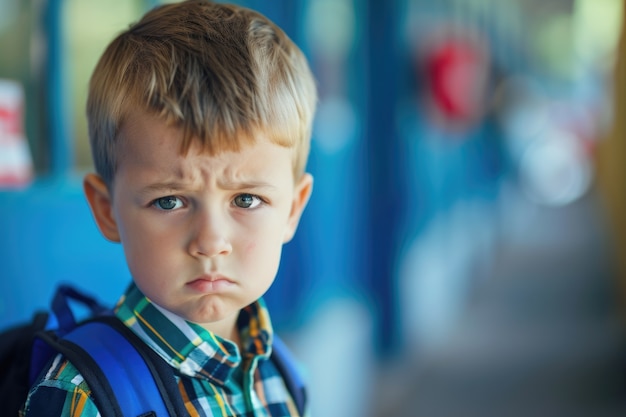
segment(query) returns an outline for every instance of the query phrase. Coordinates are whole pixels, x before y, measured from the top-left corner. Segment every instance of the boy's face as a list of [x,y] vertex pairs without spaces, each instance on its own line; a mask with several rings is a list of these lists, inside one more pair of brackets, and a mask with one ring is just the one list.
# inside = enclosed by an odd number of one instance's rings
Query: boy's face
[[134,280],[143,293],[156,304],[190,321],[197,323],[224,337],[231,337],[239,310],[258,299],[272,284],[278,269],[282,247],[293,235],[312,188],[312,178],[307,174],[295,184],[292,172],[292,150],[272,143],[266,138],[259,136],[254,144],[244,146],[240,152],[225,152],[212,156],[198,151],[198,144],[193,145],[186,155],[179,154],[182,132],[147,114],[138,113],[127,122],[120,133],[119,163],[111,193],[96,175],[88,175],[85,180],[85,191],[100,229],[109,240],[121,242]]

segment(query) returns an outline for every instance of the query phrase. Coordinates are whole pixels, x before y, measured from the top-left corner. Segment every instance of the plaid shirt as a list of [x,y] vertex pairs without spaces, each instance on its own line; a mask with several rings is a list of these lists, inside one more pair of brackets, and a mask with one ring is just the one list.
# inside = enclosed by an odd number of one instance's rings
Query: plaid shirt
[[[283,380],[274,365],[269,359],[273,332],[268,312],[262,299],[243,309],[237,319],[244,350],[242,355],[236,345],[209,332],[200,326],[186,321],[154,305],[133,284],[121,299],[116,308],[116,315],[148,345],[175,368],[179,388],[188,412],[190,416],[237,416],[256,417],[260,416],[283,417],[299,416]],[[89,417],[101,416],[93,401],[89,387],[73,365],[59,355],[54,360],[42,380],[31,390],[22,415],[26,417],[56,416]]]

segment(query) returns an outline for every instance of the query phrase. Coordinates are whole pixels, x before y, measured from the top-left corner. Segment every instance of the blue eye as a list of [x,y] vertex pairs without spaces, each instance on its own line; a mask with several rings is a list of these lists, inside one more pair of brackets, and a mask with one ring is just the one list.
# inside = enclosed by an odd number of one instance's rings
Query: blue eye
[[156,199],[152,204],[159,209],[168,211],[172,210],[177,209],[183,206],[182,201],[178,198],[174,196],[167,196]]
[[240,208],[249,209],[257,207],[262,202],[259,197],[251,194],[241,194],[236,196],[233,202],[235,206]]

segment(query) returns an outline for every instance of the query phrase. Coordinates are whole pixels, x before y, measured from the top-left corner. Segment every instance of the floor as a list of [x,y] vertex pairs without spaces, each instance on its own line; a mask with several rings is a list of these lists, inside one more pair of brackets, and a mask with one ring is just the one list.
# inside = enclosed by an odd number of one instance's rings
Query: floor
[[500,211],[498,244],[490,266],[479,279],[465,312],[444,342],[435,349],[413,354],[401,361],[390,364],[376,379],[374,387],[376,394],[372,413],[373,417],[488,417],[492,416],[575,417],[613,417],[626,415],[626,341],[623,324],[619,321],[614,276],[610,261],[616,252],[608,243],[608,229],[596,199],[589,195],[565,207],[543,207],[518,199],[503,206]]

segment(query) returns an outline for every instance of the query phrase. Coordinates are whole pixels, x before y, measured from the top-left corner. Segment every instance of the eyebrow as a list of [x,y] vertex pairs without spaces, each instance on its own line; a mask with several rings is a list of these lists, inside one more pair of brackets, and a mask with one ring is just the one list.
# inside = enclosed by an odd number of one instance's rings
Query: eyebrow
[[175,193],[175,192],[184,188],[182,184],[177,182],[165,182],[163,183],[157,183],[148,185],[140,189],[139,192],[140,194],[159,193],[171,192]]
[[[277,188],[276,186],[266,182],[258,181],[219,181],[218,184],[220,188],[227,190],[233,190],[255,189],[253,190],[263,189],[272,190]],[[144,187],[139,190],[139,194],[163,193],[167,194],[170,193],[175,194],[182,190],[189,189],[190,187],[179,182],[167,182],[151,184]]]
[[270,183],[259,181],[221,181],[218,183],[221,188],[229,190],[252,189],[273,189],[278,188]]

